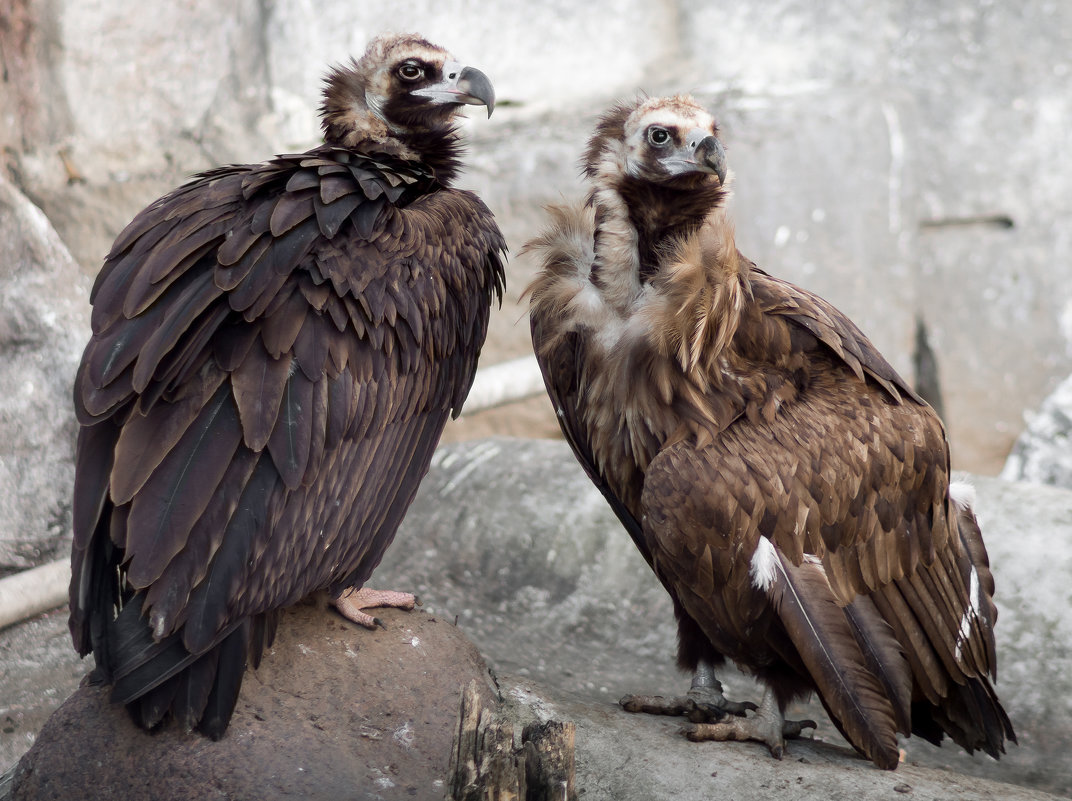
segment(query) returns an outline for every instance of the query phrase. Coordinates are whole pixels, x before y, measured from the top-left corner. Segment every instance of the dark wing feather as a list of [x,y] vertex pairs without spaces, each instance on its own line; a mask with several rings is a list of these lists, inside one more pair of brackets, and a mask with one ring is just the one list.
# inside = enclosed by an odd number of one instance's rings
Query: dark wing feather
[[751,277],[750,286],[757,305],[765,313],[782,316],[808,331],[831,350],[861,379],[867,374],[880,385],[895,401],[900,401],[902,394],[922,405],[923,400],[900,376],[852,321],[835,307],[820,297],[766,273],[748,262]]
[[220,641],[221,632],[226,631],[234,618],[231,600],[241,591],[241,582],[248,569],[247,564],[259,538],[270,530],[271,515],[279,513],[275,507],[280,501],[277,490],[280,483],[279,473],[266,453],[262,453],[227,524],[219,547],[213,556],[210,568],[205,577],[191,592],[182,637],[185,648],[193,654],[201,654]]
[[103,618],[110,615],[116,592],[111,583],[104,579],[113,563],[112,547],[102,520],[110,503],[108,496],[108,479],[112,466],[114,444],[119,435],[118,427],[107,419],[92,425],[83,426],[78,435],[76,471],[73,495],[72,581],[69,590],[70,619],[69,626],[76,649],[82,657],[89,652],[103,627]]
[[133,386],[136,392],[143,392],[153,377],[162,360],[178,348],[178,344],[209,307],[220,298],[221,293],[212,282],[210,273],[201,273],[172,298],[168,298],[167,312],[154,332],[139,349],[133,376]]
[[175,447],[210,399],[217,391],[226,375],[221,371],[213,371],[204,375],[206,380],[190,387],[183,397],[170,404],[156,404],[145,414],[133,414],[126,422],[109,452],[114,449],[114,468],[102,478],[110,481],[110,495],[113,502],[121,505],[129,502],[171,450]]
[[[280,303],[266,310],[261,330],[261,339],[269,356],[274,359],[278,359],[285,353],[291,352],[300,331],[305,323],[309,306],[307,298],[299,292],[293,292]],[[317,366],[323,365],[322,360]],[[318,376],[312,375],[311,380]],[[320,316],[313,314],[309,316]]]
[[126,552],[128,558],[127,579],[135,589],[144,589],[158,579],[171,559],[185,547],[194,525],[208,506],[241,440],[242,434],[228,387],[221,386],[134,496],[131,503]]
[[169,635],[185,622],[190,594],[203,580],[221,543],[229,521],[234,514],[249,482],[259,458],[258,454],[246,448],[239,448],[228,465],[216,491],[196,524],[198,531],[192,532],[185,548],[170,561],[159,579],[147,589],[144,605],[153,612],[154,627]]
[[896,720],[897,731],[907,735],[911,733],[912,672],[907,659],[892,627],[880,614],[869,596],[859,596],[844,608],[845,616],[863,656],[863,661],[867,668],[882,684],[886,697],[890,700]]
[[274,208],[269,221],[269,229],[272,236],[277,239],[314,214],[313,201],[317,193],[310,189],[305,191],[295,192],[288,191],[281,195]]
[[[250,243],[233,262],[219,262],[214,277],[216,285],[225,291],[231,291],[244,282],[249,275],[274,244],[274,240],[263,232],[253,233],[251,227],[247,236],[251,239]],[[236,239],[242,234],[236,234]]]
[[320,230],[324,236],[333,237],[341,228],[357,207],[366,201],[359,193],[351,192],[327,205],[320,201],[314,201],[314,209]]
[[293,371],[285,385],[275,425],[266,445],[287,490],[295,490],[301,483],[309,463],[313,421],[312,408],[314,385],[301,371]]

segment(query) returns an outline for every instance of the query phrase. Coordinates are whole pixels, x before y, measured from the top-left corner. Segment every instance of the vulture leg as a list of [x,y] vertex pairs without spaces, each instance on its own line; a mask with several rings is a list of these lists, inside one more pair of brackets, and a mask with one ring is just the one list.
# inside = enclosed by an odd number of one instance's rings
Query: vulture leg
[[715,677],[713,667],[702,659],[697,666],[690,689],[685,697],[675,697],[628,695],[618,701],[625,711],[685,717],[693,723],[707,723],[721,720],[729,715],[744,716],[747,710],[757,710],[753,702],[737,702],[726,699],[722,691],[722,685]]
[[691,741],[715,740],[719,741],[744,740],[755,740],[767,744],[773,757],[781,760],[785,749],[785,739],[799,737],[804,728],[815,728],[815,722],[810,720],[796,721],[787,721],[773,693],[767,689],[755,714],[751,717],[731,719],[725,722],[697,724],[685,732]]
[[362,610],[373,608],[396,608],[412,610],[417,603],[417,598],[413,594],[404,592],[376,590],[363,587],[359,589],[352,589],[345,592],[333,601],[333,605],[346,618],[369,629],[385,626],[381,620],[366,613]]

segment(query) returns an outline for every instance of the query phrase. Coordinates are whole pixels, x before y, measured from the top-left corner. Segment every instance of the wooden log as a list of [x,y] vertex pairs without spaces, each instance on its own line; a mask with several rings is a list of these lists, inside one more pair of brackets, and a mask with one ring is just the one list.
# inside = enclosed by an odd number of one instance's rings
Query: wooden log
[[573,722],[552,721],[530,724],[524,728],[522,737],[526,775],[526,790],[525,801],[573,801],[577,796],[575,789],[575,757],[574,752],[575,726]]
[[523,730],[520,743],[515,743],[514,725],[495,710],[484,707],[474,680],[463,690],[449,768],[447,801],[576,801],[574,743],[575,727],[572,722],[550,721],[528,725]]

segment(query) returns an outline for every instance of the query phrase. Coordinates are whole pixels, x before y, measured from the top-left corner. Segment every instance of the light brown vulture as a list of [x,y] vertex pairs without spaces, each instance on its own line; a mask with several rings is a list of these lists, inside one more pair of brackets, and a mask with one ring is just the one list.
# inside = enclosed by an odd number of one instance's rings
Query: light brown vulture
[[[674,601],[679,633],[678,664],[697,673],[693,694],[701,706],[743,714],[745,705],[725,701],[711,671],[728,657],[768,687],[757,714],[695,727],[692,738],[759,739],[778,757],[802,724],[783,720],[786,704],[815,690],[837,727],[857,750],[883,768],[897,767],[897,733],[915,733],[937,744],[946,734],[968,751],[979,748],[996,757],[1015,733],[990,684],[995,672],[993,581],[968,488],[950,482],[949,454],[942,424],[851,321],[823,299],[763,272],[738,251],[725,207],[729,177],[714,118],[685,96],[618,106],[600,120],[582,163],[591,189],[584,204],[551,209],[551,228],[528,246],[544,266],[531,287],[531,327],[535,350],[565,437]],[[647,708],[636,697],[626,708]]]
[[337,598],[362,585],[381,559],[419,485],[448,416],[458,413],[470,388],[493,301],[503,290],[505,242],[487,207],[472,193],[451,188],[462,151],[454,120],[463,104],[494,105],[493,89],[486,76],[416,35],[378,37],[360,59],[327,74],[321,111],[325,143],[309,152],[208,171],[143,209],[118,237],[92,289],[92,335],[77,373],[74,398],[81,429],[77,443],[70,627],[77,651],[95,653],[97,679],[113,685],[112,699],[128,706],[137,724],[150,729],[170,713],[183,724],[218,739],[230,721],[248,659],[255,667],[272,639],[280,610],[322,590]]

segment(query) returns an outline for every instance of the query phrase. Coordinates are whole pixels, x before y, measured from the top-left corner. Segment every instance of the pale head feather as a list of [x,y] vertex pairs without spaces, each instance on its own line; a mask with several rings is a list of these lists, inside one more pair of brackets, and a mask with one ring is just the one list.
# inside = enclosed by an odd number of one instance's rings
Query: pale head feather
[[391,90],[391,76],[393,69],[403,61],[413,58],[440,66],[452,57],[449,52],[416,34],[385,34],[371,40],[360,59],[352,59],[348,65],[334,67],[326,77],[321,107],[322,123],[326,138],[344,147],[353,147],[362,142],[376,143],[382,151],[407,159],[414,159],[418,155],[397,140],[398,129],[385,119],[383,110]]

